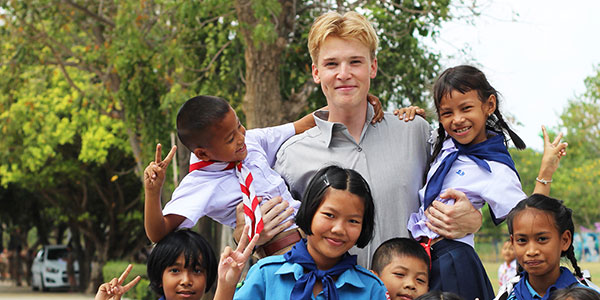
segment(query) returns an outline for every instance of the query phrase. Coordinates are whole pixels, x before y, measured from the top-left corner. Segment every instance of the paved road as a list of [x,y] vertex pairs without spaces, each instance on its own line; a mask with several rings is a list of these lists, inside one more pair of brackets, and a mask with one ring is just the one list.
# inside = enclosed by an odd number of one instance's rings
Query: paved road
[[85,294],[56,291],[46,292],[32,291],[30,287],[16,287],[12,282],[6,281],[0,281],[0,299],[17,299],[21,300],[44,299],[57,299],[80,300],[89,300],[94,298],[94,296]]

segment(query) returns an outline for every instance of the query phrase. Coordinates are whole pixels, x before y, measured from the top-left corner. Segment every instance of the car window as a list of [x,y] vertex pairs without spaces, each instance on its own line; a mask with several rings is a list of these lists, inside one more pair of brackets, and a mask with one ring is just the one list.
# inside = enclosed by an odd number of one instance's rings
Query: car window
[[67,249],[61,248],[57,249],[48,249],[48,253],[47,256],[48,260],[53,260],[64,259],[66,258],[68,253]]

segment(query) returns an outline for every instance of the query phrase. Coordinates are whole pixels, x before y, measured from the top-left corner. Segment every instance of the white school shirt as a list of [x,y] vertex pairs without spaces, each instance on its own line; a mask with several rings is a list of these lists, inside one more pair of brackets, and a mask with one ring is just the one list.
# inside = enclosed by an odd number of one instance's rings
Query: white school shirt
[[[517,174],[508,166],[500,162],[485,160],[490,165],[491,173],[480,167],[473,161],[465,155],[459,155],[451,167],[443,182],[440,195],[446,189],[450,188],[464,192],[476,210],[480,209],[487,201],[496,219],[503,219],[516,204],[527,197],[523,191]],[[429,181],[444,159],[450,154],[458,150],[451,139],[447,139],[443,143],[441,152],[432,165],[427,175],[427,184],[418,192],[421,205],[418,212],[411,214],[408,223],[408,228],[414,238],[425,237],[432,239],[440,236],[426,226],[427,219],[424,214],[423,198]],[[474,246],[474,234],[470,234],[455,240]],[[453,205],[454,199],[440,199],[439,197],[435,199]]]
[[[194,226],[200,217],[207,216],[224,225],[235,227],[236,223],[236,207],[242,200],[242,194],[237,176],[234,169],[220,171],[209,171],[195,170],[186,175],[175,190],[170,201],[166,205],[163,210],[163,215],[173,214],[180,215],[186,218],[179,226],[179,228],[189,228]],[[257,196],[263,197],[263,202],[280,195],[286,201],[297,211],[300,205],[299,201],[293,199],[280,175],[272,169],[277,151],[283,142],[295,134],[295,130],[292,122],[281,126],[247,130],[245,141],[248,153],[246,158],[242,162],[252,172],[255,191]],[[297,227],[293,224],[288,230]],[[294,218],[295,213],[286,220]]]

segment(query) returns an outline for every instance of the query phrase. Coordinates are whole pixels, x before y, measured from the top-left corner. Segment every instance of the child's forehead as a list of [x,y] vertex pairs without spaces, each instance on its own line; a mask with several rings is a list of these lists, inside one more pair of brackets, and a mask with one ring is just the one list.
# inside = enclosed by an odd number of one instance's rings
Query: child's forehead
[[428,267],[428,263],[421,258],[415,256],[402,253],[395,253],[391,258],[389,264],[383,269],[388,268],[390,269],[395,268],[405,268],[410,270],[414,270],[416,272],[424,272],[428,273],[429,269]]

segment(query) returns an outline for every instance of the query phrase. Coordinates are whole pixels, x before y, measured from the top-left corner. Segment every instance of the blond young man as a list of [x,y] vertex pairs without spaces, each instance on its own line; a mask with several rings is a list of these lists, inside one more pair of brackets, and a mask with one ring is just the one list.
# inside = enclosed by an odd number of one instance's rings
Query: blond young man
[[[374,29],[368,20],[356,12],[349,12],[343,15],[330,11],[316,19],[310,31],[308,45],[312,61],[312,77],[320,86],[327,99],[329,110],[314,112],[316,126],[302,134],[293,137],[283,144],[278,153],[275,169],[286,181],[293,196],[300,199],[309,179],[315,171],[328,164],[335,164],[358,171],[368,182],[371,187],[375,203],[376,223],[373,241],[363,249],[354,248],[351,252],[358,255],[358,263],[369,269],[369,260],[377,246],[384,241],[397,236],[408,236],[406,225],[410,214],[418,209],[419,203],[417,193],[422,184],[423,173],[427,165],[430,149],[428,123],[418,117],[412,122],[404,122],[388,113],[381,123],[371,124],[373,110],[367,99],[371,79],[375,78],[378,68],[376,54],[378,40]],[[466,197],[459,197],[455,206],[446,206],[441,203],[434,203],[429,211],[430,227],[443,236],[454,238],[476,231],[481,226],[481,214],[474,209]]]

